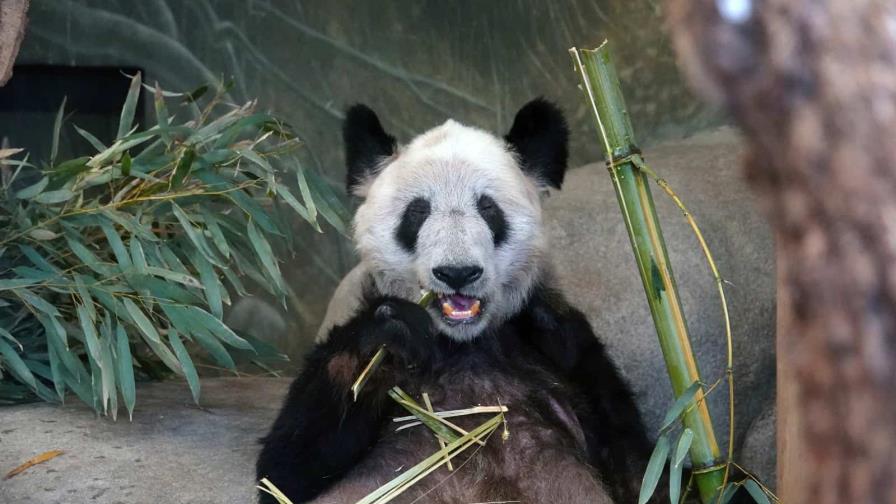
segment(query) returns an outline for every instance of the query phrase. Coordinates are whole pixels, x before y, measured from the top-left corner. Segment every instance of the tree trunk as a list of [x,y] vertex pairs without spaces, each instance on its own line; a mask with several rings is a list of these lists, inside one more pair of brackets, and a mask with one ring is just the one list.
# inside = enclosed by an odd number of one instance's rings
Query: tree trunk
[[0,0],[0,88],[12,77],[12,67],[19,50],[20,44],[24,35],[27,18],[26,14],[29,4],[29,0]]
[[[666,0],[667,12],[673,38],[683,66],[698,90],[724,104],[744,132],[748,143],[746,176],[762,199],[779,241],[782,308],[778,358],[795,382],[797,411],[802,428],[794,434],[805,452],[801,485],[806,494],[789,503],[896,503],[896,1],[879,0]],[[782,492],[789,484],[785,473]]]

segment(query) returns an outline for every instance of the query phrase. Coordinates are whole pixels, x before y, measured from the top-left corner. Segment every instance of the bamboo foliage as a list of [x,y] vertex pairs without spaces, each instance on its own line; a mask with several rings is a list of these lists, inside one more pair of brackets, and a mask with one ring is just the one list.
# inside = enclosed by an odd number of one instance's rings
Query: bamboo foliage
[[[233,353],[241,352],[256,361],[283,356],[261,342],[235,333],[222,322],[224,310],[234,296],[246,294],[248,282],[285,301],[289,293],[281,273],[276,252],[289,245],[290,223],[295,214],[320,231],[320,218],[344,231],[344,211],[333,200],[333,192],[320,176],[300,166],[295,152],[302,144],[286,123],[258,109],[253,101],[239,106],[224,102],[227,86],[204,86],[189,94],[173,93],[143,84],[139,73],[132,78],[115,139],[99,139],[75,125],[71,126],[96,149],[93,155],[58,161],[60,131],[64,128],[64,102],[56,117],[48,165],[36,167],[17,149],[0,150],[0,228],[5,230],[0,246],[0,404],[37,398],[61,402],[69,391],[101,413],[115,417],[121,404],[131,415],[136,399],[135,380],[173,374],[184,377],[198,402],[200,386],[193,357],[202,352],[223,368],[234,369]],[[142,91],[150,92],[157,122],[142,131],[132,124]]]

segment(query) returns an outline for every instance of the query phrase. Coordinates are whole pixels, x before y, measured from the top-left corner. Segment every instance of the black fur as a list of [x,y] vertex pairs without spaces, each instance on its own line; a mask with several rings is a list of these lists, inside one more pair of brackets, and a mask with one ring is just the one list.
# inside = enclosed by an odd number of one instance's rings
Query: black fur
[[482,195],[477,202],[477,210],[489,227],[492,233],[495,246],[499,246],[506,241],[508,233],[508,224],[503,211],[493,198],[487,195]]
[[542,98],[537,98],[523,106],[517,113],[512,126],[505,138],[507,142],[518,154],[523,170],[549,186],[559,189],[563,183],[568,157],[568,141],[569,133],[567,124],[562,112],[557,106]]
[[412,200],[406,207],[399,225],[396,229],[395,236],[399,244],[407,251],[412,252],[415,250],[418,235],[422,226],[431,213],[431,206],[428,200],[419,197]]
[[[525,309],[498,328],[468,343],[457,343],[433,332],[429,313],[412,303],[393,299],[371,300],[348,324],[334,328],[327,342],[316,347],[307,360],[306,367],[293,384],[283,408],[269,435],[263,439],[264,446],[257,465],[258,478],[267,477],[297,504],[312,499],[341,478],[376,444],[391,416],[400,414],[394,402],[386,396],[385,389],[396,384],[411,392],[416,385],[458,366],[495,370],[522,381],[533,380],[532,368],[546,376],[541,388],[571,404],[577,420],[584,432],[587,451],[581,455],[593,466],[617,502],[635,502],[639,483],[651,449],[630,390],[580,312],[570,307],[558,293],[538,287]],[[356,356],[362,364],[378,346],[386,343],[391,356],[366,386],[357,403],[351,402],[347,383],[335,384],[328,373],[328,362],[338,355]],[[534,396],[526,407],[535,415],[555,419],[555,413],[545,401]],[[518,365],[527,362],[534,363],[535,368]],[[262,494],[262,503],[274,502]],[[560,420],[554,420],[558,429],[562,429]],[[519,475],[527,479],[537,475]]]
[[[257,463],[257,479],[267,477],[296,504],[313,498],[334,482],[363,457],[366,451],[376,443],[382,424],[399,412],[396,403],[386,395],[385,390],[413,379],[419,369],[428,369],[438,347],[433,341],[432,322],[428,313],[414,303],[392,298],[382,298],[371,302],[347,324],[333,329],[327,342],[316,347],[306,359],[304,370],[292,384],[284,405],[269,434],[262,439],[263,447]],[[351,401],[350,384],[334,383],[327,366],[335,355],[343,355],[365,363],[384,343],[389,349],[389,362],[381,366],[374,378],[367,383],[357,402]],[[259,499],[263,503],[277,502],[262,492]]]
[[584,314],[568,304],[559,292],[539,287],[535,291],[528,305],[515,320],[528,329],[525,333],[527,340],[546,356],[586,399],[584,407],[576,411],[586,437],[589,458],[617,502],[637,502],[637,475],[642,474],[652,449],[642,420],[629,387],[607,354],[603,344],[594,334]]
[[384,130],[375,112],[363,104],[356,104],[347,110],[343,125],[343,136],[347,169],[346,184],[350,195],[356,187],[363,183],[365,179],[374,174],[383,158],[391,156],[396,151],[396,139]]

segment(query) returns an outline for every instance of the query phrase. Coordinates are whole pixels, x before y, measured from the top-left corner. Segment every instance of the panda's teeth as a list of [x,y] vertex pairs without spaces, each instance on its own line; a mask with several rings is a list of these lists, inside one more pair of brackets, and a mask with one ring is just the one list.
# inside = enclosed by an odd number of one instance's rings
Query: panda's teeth
[[481,302],[477,298],[468,309],[464,310],[456,309],[449,300],[442,303],[442,312],[445,316],[454,320],[463,320],[470,319],[478,315],[481,310]]

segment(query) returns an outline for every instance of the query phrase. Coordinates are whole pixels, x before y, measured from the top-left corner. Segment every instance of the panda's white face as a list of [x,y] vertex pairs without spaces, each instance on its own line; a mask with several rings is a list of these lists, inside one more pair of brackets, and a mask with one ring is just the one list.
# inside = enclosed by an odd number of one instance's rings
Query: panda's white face
[[457,340],[469,340],[518,311],[539,274],[544,248],[538,182],[523,172],[504,140],[484,131],[450,121],[417,137],[384,161],[376,176],[355,190],[365,198],[355,217],[355,238],[361,257],[382,293],[417,301],[423,291],[433,291],[437,296],[428,308],[441,332]]
[[348,190],[365,199],[355,214],[354,231],[363,269],[371,274],[380,293],[418,302],[423,292],[433,291],[437,296],[428,308],[441,332],[458,341],[470,340],[519,311],[542,272],[545,247],[539,193],[545,187],[560,188],[566,170],[568,130],[561,111],[546,100],[535,99],[521,108],[505,138],[450,120],[412,140],[409,144],[398,149],[395,139],[384,130],[375,112],[360,104],[348,109],[343,129],[346,152]]

